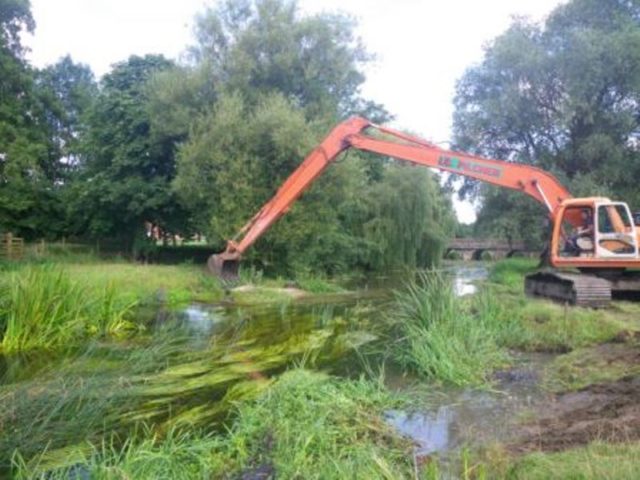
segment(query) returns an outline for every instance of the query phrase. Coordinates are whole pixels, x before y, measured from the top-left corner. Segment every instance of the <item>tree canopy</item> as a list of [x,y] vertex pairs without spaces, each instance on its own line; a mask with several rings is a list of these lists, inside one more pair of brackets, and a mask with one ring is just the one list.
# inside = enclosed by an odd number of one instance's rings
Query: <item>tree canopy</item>
[[[359,90],[364,78],[361,65],[370,59],[353,33],[354,21],[343,15],[302,16],[295,2],[275,0],[227,1],[198,17],[197,44],[191,48],[191,64],[157,78],[151,87],[155,97],[151,102],[153,110],[172,112],[159,128],[178,124],[174,118],[195,117],[188,135],[178,126],[174,135],[184,139],[178,151],[178,169],[174,186],[183,202],[195,213],[199,229],[218,242],[230,237],[253,215],[336,122],[363,109],[380,120],[389,116],[382,108],[361,98]],[[439,186],[427,171],[411,176],[397,165],[371,160],[369,156],[355,155],[329,169],[282,220],[254,247],[266,267],[277,262],[280,268],[311,269],[335,272],[359,266],[365,268],[390,268],[405,265],[427,265],[437,260],[452,222],[437,223],[444,218],[452,219],[450,206],[441,199]]]
[[174,147],[171,141],[152,133],[150,116],[147,107],[146,84],[153,74],[173,67],[173,63],[161,56],[148,55],[144,57],[134,56],[114,66],[113,70],[102,78],[100,91],[88,112],[88,128],[82,140],[82,161],[79,174],[74,185],[74,202],[73,215],[76,230],[82,232],[87,231],[93,235],[118,238],[131,248],[136,238],[145,238],[145,221],[172,231],[184,232],[189,217],[178,204],[169,185],[175,174]]
[[[159,55],[133,56],[114,65],[98,82],[89,68],[66,57],[43,69],[33,69],[24,59],[19,32],[34,30],[29,1],[2,0],[0,12],[0,74],[0,228],[31,238],[69,236],[116,240],[129,250],[147,242],[149,225],[171,235],[204,234],[210,243],[220,247],[273,195],[282,182],[336,123],[355,113],[382,123],[391,117],[383,107],[361,96],[365,65],[372,60],[355,33],[355,19],[343,14],[304,15],[294,0],[224,0],[205,10],[196,18],[195,41],[181,62],[173,62]],[[450,203],[443,197],[438,178],[428,171],[360,153],[351,153],[334,164],[272,229],[255,246],[254,261],[264,268],[284,272],[313,270],[334,273],[356,268],[380,270],[405,266],[427,266],[437,261],[455,224]]]
[[57,234],[63,227],[62,214],[56,184],[61,174],[61,165],[56,144],[52,137],[51,120],[60,114],[57,103],[37,88],[36,74],[23,57],[24,51],[20,41],[20,34],[25,31],[32,31],[35,25],[31,15],[29,2],[20,0],[3,0],[0,4],[0,218],[0,227],[31,238],[52,233]]
[[[459,148],[502,159],[532,164],[555,173],[575,196],[602,194],[628,201],[638,209],[640,205],[640,193],[637,188],[640,160],[638,152],[640,77],[640,3],[620,0],[573,0],[554,10],[544,24],[534,24],[525,19],[516,19],[509,29],[489,45],[480,64],[468,69],[457,85],[454,122],[455,140]],[[462,194],[478,194],[486,200],[479,214],[478,227],[487,231],[508,231],[513,238],[526,237],[531,241],[545,232],[540,229],[521,228],[533,218],[542,218],[545,210],[516,198],[517,194],[478,186],[467,181]]]

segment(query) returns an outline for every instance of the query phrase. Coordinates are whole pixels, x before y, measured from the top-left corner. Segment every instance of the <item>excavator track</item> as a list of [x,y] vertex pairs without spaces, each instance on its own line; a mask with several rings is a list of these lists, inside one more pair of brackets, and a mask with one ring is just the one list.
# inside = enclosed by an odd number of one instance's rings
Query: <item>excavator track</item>
[[612,294],[612,283],[608,280],[590,274],[568,273],[553,271],[541,271],[528,275],[525,279],[525,293],[531,296],[542,297],[573,305],[592,308],[604,308],[610,305]]

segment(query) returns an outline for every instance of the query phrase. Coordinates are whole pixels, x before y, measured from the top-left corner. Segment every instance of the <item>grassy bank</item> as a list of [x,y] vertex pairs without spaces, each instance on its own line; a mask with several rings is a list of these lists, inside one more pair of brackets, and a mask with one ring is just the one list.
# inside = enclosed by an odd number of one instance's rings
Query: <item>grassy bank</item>
[[[14,457],[16,478],[31,478],[46,472],[47,478],[68,478],[73,474],[97,478],[136,478],[145,479],[168,478],[261,478],[270,474],[280,478],[338,479],[347,478],[396,478],[409,477],[413,470],[410,444],[398,437],[382,418],[383,410],[399,404],[399,399],[388,393],[379,383],[363,380],[348,381],[301,369],[295,369],[284,374],[254,400],[239,402],[227,434],[206,434],[201,432],[172,430],[165,436],[149,431],[128,439],[122,447],[111,441],[53,452],[25,461],[18,455]],[[54,467],[56,455],[63,457],[58,468]]]
[[169,307],[192,301],[214,301],[223,297],[223,292],[219,283],[199,268],[192,266],[149,266],[115,262],[88,262],[64,264],[38,264],[26,263],[4,272],[0,278],[0,350],[6,353],[36,349],[52,349],[74,345],[88,338],[105,336],[118,337],[127,336],[145,328],[136,310],[142,305],[162,304]]
[[526,274],[536,269],[537,262],[530,259],[510,259],[496,263],[489,277],[490,284],[484,288],[493,296],[500,298],[501,303],[510,316],[509,320],[515,320],[518,326],[507,343],[508,347],[531,351],[568,352],[578,348],[586,347],[614,340],[621,332],[639,329],[640,309],[637,305],[615,302],[612,307],[602,310],[565,306],[545,300],[528,298],[524,294],[524,278]]
[[[560,357],[566,362],[564,368],[557,368],[555,382],[572,382],[560,374],[582,376],[587,370],[579,368],[581,363],[588,363],[588,349],[609,342],[627,343],[635,341],[640,331],[640,305],[616,301],[609,309],[599,310],[565,306],[542,299],[532,299],[524,295],[524,276],[535,269],[537,262],[530,259],[509,259],[495,264],[489,276],[489,282],[483,284],[478,294],[470,298],[456,296],[451,281],[438,272],[420,274],[395,294],[395,305],[390,319],[397,324],[401,338],[394,348],[396,356],[404,365],[431,380],[456,385],[479,385],[489,381],[492,371],[506,364],[511,350],[538,352],[567,353],[585,350],[570,357]],[[608,373],[628,371],[624,363],[609,365]],[[594,368],[585,378],[598,378],[597,371],[603,371]]]
[[489,277],[490,282],[484,289],[498,299],[508,314],[505,321],[512,325],[511,334],[505,338],[505,346],[513,349],[560,353],[546,369],[544,381],[546,387],[555,391],[575,390],[593,383],[615,380],[623,376],[640,373],[637,366],[637,350],[640,340],[640,304],[615,300],[609,308],[598,310],[562,305],[545,300],[528,298],[524,294],[524,278],[526,274],[536,269],[536,262],[528,259],[509,259],[496,264]]
[[124,337],[145,329],[144,318],[139,315],[139,307],[161,305],[165,308],[176,308],[189,303],[215,303],[224,299],[247,305],[259,303],[279,303],[288,302],[300,296],[344,291],[326,278],[302,275],[294,282],[283,279],[268,279],[255,272],[243,273],[240,283],[249,284],[227,292],[220,281],[207,273],[203,265],[146,265],[115,260],[102,261],[87,255],[69,255],[18,262],[0,264],[0,351],[8,353],[33,349],[54,349],[67,345],[74,345],[91,337]]

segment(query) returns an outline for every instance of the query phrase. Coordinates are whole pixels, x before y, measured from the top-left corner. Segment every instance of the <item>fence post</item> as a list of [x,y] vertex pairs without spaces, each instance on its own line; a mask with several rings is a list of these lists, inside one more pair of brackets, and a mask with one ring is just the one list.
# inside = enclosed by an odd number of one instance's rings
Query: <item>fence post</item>
[[6,243],[7,259],[12,259],[12,232],[11,234],[10,232],[6,234],[5,239]]

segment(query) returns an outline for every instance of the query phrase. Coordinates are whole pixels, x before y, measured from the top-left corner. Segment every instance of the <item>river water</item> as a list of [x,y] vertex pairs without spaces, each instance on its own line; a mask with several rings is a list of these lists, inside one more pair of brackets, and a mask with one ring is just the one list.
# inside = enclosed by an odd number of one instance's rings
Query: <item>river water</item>
[[[24,444],[39,434],[49,440],[50,448],[63,448],[106,430],[124,428],[142,419],[168,428],[181,423],[198,426],[221,425],[227,416],[232,402],[253,395],[267,385],[273,376],[296,364],[345,376],[358,375],[363,369],[362,355],[374,355],[385,333],[385,316],[391,315],[392,295],[390,285],[397,285],[396,279],[368,279],[368,285],[357,293],[320,296],[277,304],[242,306],[231,304],[210,305],[194,304],[177,311],[162,310],[150,312],[147,333],[139,338],[112,343],[95,343],[86,350],[70,352],[58,358],[38,354],[0,359],[0,419],[13,418],[16,434],[0,445],[0,455]],[[519,367],[509,378],[499,379],[496,391],[440,390],[421,393],[414,410],[385,412],[388,422],[415,442],[417,455],[449,451],[474,441],[490,441],[507,435],[509,419],[538,396],[534,374],[539,359],[523,358]],[[448,269],[459,295],[473,294],[488,272],[485,266],[457,265]],[[400,375],[389,374],[387,380],[391,388],[407,388],[420,380]],[[76,423],[64,419],[71,412]]]

